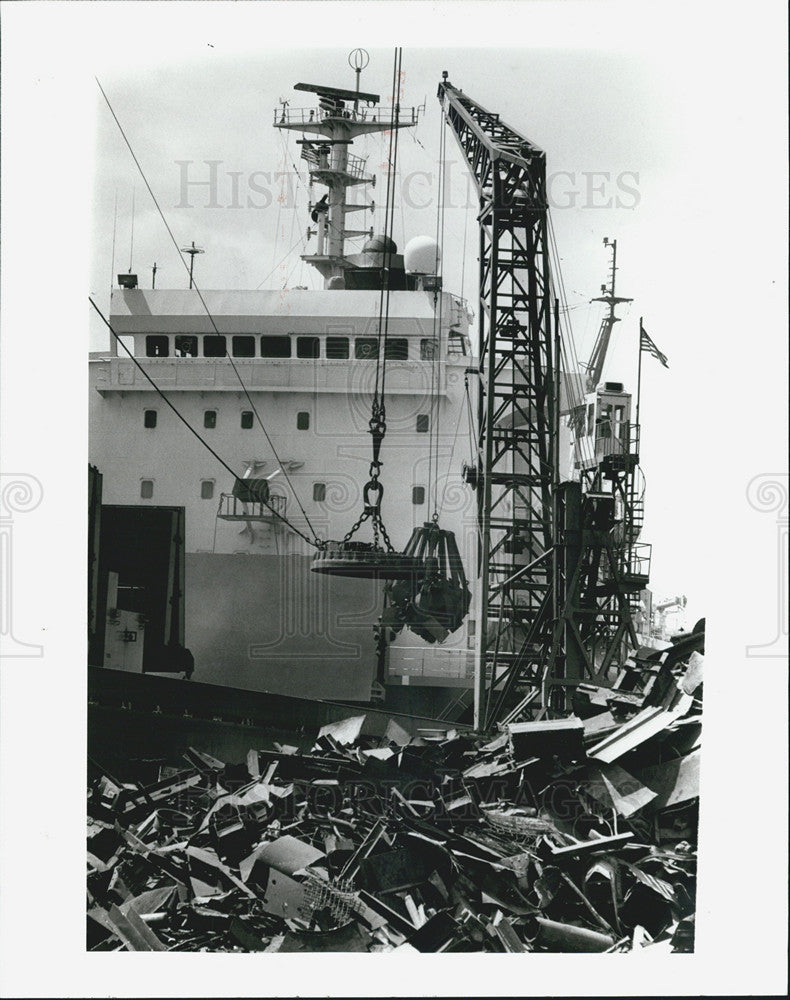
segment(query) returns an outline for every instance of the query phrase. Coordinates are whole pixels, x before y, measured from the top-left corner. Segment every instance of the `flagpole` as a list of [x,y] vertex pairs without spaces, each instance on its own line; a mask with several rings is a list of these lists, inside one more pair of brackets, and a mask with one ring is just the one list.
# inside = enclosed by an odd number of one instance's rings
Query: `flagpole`
[[643,325],[642,324],[643,318],[640,316],[639,325],[639,338],[638,361],[638,376],[637,389],[636,412],[636,423],[638,429],[640,425],[639,416],[640,410],[641,388],[641,370]]
[[[641,437],[640,414],[641,390],[642,349],[643,327],[643,317],[640,316],[639,323],[638,368],[636,409],[636,427],[635,442],[637,462],[641,453]],[[628,502],[632,517],[636,502],[636,471],[635,468],[629,478],[629,493]],[[628,565],[631,569],[635,568],[635,553],[636,539],[631,531],[628,544]]]

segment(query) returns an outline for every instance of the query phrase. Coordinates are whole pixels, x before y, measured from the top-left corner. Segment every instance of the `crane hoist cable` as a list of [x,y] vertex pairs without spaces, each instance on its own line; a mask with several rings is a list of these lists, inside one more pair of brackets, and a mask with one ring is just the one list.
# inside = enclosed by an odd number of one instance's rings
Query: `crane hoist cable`
[[[318,538],[305,509],[291,481],[284,464],[280,459],[272,440],[263,423],[257,408],[251,397],[230,354],[225,355],[231,366],[269,446],[298,505],[308,527],[313,536],[311,543],[319,548],[324,544],[323,540]],[[189,268],[151,186],[128,138],[98,78],[96,82],[102,95],[141,176],[172,242],[185,268],[189,273]],[[192,278],[192,285],[198,296],[203,308],[216,335],[222,337],[197,283]]]
[[[286,191],[288,187],[287,180],[287,172],[284,167],[287,167],[287,154],[284,134],[279,132],[282,149],[282,158],[279,165],[283,166],[283,170],[278,174],[274,174],[275,180],[279,175],[280,179],[280,188],[279,193],[276,199],[277,203],[277,214],[274,232],[275,234],[272,251],[272,261],[276,260],[278,245],[281,237],[285,235],[280,228],[282,208],[284,203],[287,199]],[[296,214],[295,210],[292,214],[292,224]]]
[[[399,85],[401,77],[402,49],[396,47],[393,66],[392,99],[393,118],[389,138],[388,167],[382,254],[382,278],[380,286],[375,380],[369,425],[372,442],[372,454],[367,481],[363,487],[363,512],[340,542],[328,542],[316,555],[311,566],[311,571],[328,575],[390,579],[413,578],[421,563],[417,557],[395,551],[381,516],[381,505],[384,489],[380,476],[382,466],[381,447],[387,430],[385,397],[387,348],[393,247],[392,235],[394,219],[399,123]],[[360,527],[369,519],[373,532],[373,544],[352,540]],[[380,538],[384,541],[385,549],[381,548]]]
[[[433,509],[431,520],[414,528],[403,554],[419,559],[420,569],[412,577],[386,583],[385,590],[389,603],[382,616],[381,622],[395,633],[405,626],[428,643],[442,642],[462,625],[471,605],[471,596],[454,533],[439,527],[439,508],[440,370],[439,344],[442,333],[442,305],[440,254],[444,239],[445,176],[445,131],[443,118],[440,123],[440,174],[437,204],[433,330],[433,345],[431,371],[431,401],[429,411],[429,447],[428,500]],[[450,463],[463,411],[461,407],[450,454]]]
[[[89,302],[116,341],[122,348],[165,403],[177,417],[198,440],[229,473],[236,479],[236,474],[232,468],[211,446],[189,422],[181,413],[155,382],[126,345],[91,297],[89,295]],[[300,530],[266,501],[260,501],[281,521],[295,533],[311,545],[315,546],[316,542]]]
[[444,508],[449,482],[453,459],[461,423],[465,415],[465,410],[461,407],[459,411],[448,461],[447,472],[445,476],[441,502],[439,506],[438,515],[440,517]]
[[438,496],[439,452],[441,411],[440,386],[439,347],[441,342],[443,298],[441,288],[442,258],[444,235],[446,179],[445,175],[446,133],[444,118],[440,115],[439,154],[439,177],[437,195],[437,203],[434,272],[436,276],[434,287],[434,302],[432,335],[433,345],[431,372],[431,388],[429,414],[429,459],[428,482],[428,504],[430,509],[432,497],[433,505],[432,522],[437,523],[439,500]]
[[280,260],[267,274],[259,283],[256,287],[258,291],[262,286],[286,260],[294,250],[300,242],[304,245],[304,237],[300,235],[300,236],[292,245]]
[[474,430],[475,426],[472,408],[471,396],[469,390],[469,374],[465,373],[464,378],[465,396],[468,418],[468,433],[470,448],[470,468],[475,469],[477,464],[476,445]]
[[465,280],[465,265],[467,242],[467,236],[469,213],[468,206],[464,212],[464,230],[462,252],[461,288],[461,295],[466,305]]
[[[565,319],[565,329],[560,339],[561,351],[565,361],[568,401],[571,412],[577,412],[584,404],[584,398],[577,390],[575,375],[581,368],[578,358],[568,305],[568,300],[561,266],[558,246],[551,213],[547,211],[548,242],[552,265],[550,276],[550,283],[555,295],[560,301]],[[595,446],[586,435],[575,436],[575,442],[580,460],[586,465],[595,463]]]
[[[399,102],[399,83],[401,71],[402,49],[398,48],[395,53],[392,90],[393,124],[389,138],[388,169],[384,224],[383,280],[381,284],[378,323],[379,350],[377,354],[376,379],[376,388],[374,394],[374,409],[379,396],[379,371],[380,373],[380,396],[379,405],[384,409],[384,397],[386,377],[386,355],[389,315],[389,305],[391,286],[391,263],[393,243],[394,217],[399,131],[398,127],[400,107]],[[380,349],[383,343],[384,353]]]
[[381,448],[387,429],[387,411],[384,393],[387,375],[387,336],[389,324],[390,283],[392,267],[392,234],[395,212],[395,175],[398,163],[398,115],[400,108],[398,100],[398,86],[403,49],[399,48],[395,50],[392,74],[392,96],[393,124],[389,138],[389,154],[387,158],[387,192],[384,210],[384,242],[382,260],[382,279],[379,294],[378,334],[376,349],[376,375],[368,424],[373,446],[367,482],[363,488],[364,510],[343,540],[348,543],[366,520],[370,519],[373,530],[373,540],[374,550],[379,550],[379,532],[389,553],[395,551],[381,516],[381,501],[384,494],[384,487],[379,480],[381,472]]
[[[292,208],[292,223],[289,238],[289,243],[293,243],[294,237],[294,229],[296,222],[299,208],[298,203],[298,186],[294,193],[294,202]],[[286,148],[284,154],[293,166],[292,158],[288,150],[288,144],[286,140]],[[291,270],[289,271],[287,280],[289,280],[291,274],[295,268],[292,266]],[[301,263],[301,261],[298,257],[296,263]],[[281,137],[285,138],[281,131]]]
[[378,532],[380,531],[388,552],[393,552],[393,547],[381,518],[380,507],[383,494],[383,486],[379,480],[382,464],[380,456],[381,447],[387,430],[385,394],[388,328],[391,281],[392,235],[394,226],[395,180],[397,170],[399,99],[399,86],[402,56],[402,49],[395,49],[392,89],[393,127],[390,131],[384,225],[383,270],[379,301],[375,382],[369,425],[369,429],[372,439],[372,457],[369,469],[369,479],[364,488],[366,508],[361,517],[344,539],[348,541],[368,516],[372,521],[375,547],[378,548]]

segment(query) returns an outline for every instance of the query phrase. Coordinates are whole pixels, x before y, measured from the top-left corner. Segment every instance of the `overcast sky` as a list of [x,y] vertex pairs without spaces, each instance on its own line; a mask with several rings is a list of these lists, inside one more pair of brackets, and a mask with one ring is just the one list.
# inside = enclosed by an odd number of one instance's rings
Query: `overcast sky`
[[[601,246],[602,236],[619,237],[622,291],[637,297],[641,242],[666,212],[666,200],[684,165],[677,161],[689,123],[674,117],[675,94],[663,90],[654,69],[637,53],[556,50],[428,49],[405,48],[402,103],[424,108],[419,126],[401,133],[394,236],[401,246],[414,235],[436,232],[440,112],[435,90],[444,68],[456,84],[546,150],[554,219],[566,285],[580,335],[597,324],[601,307],[581,310],[606,276],[607,258]],[[187,57],[144,67],[116,62],[100,79],[180,245],[194,241],[207,251],[196,272],[205,288],[277,287],[285,280],[317,286],[314,270],[297,262],[302,244],[278,267],[308,224],[306,174],[294,133],[272,129],[273,112],[283,98],[295,106],[310,103],[310,96],[292,91],[300,80],[350,88],[355,78],[347,63],[348,49],[261,50],[252,54],[230,52],[220,43],[205,42]],[[183,287],[187,278],[120,133],[97,88],[95,193],[92,254],[92,290],[105,299],[112,273],[134,264],[143,287],[150,287],[152,263],[158,263],[158,287]],[[445,274],[448,286],[474,297],[476,253],[474,199],[454,141],[450,138],[446,153],[448,185],[445,206]],[[376,212],[354,215],[353,225],[381,227],[387,137],[373,136],[359,140],[355,149],[379,175],[379,187],[360,192],[359,201],[376,202]],[[392,49],[373,49],[361,84],[389,101]],[[656,127],[645,130],[641,110],[650,106]],[[96,343],[106,339],[97,327]]]

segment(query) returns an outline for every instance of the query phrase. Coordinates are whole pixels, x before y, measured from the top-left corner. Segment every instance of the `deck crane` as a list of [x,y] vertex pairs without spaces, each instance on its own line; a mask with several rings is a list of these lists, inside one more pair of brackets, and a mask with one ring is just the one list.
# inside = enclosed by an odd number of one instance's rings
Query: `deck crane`
[[[615,313],[616,306],[634,301],[616,294],[617,256],[617,241],[606,238],[602,241],[611,254],[608,282],[601,285],[601,294],[590,301],[606,303],[608,309],[602,320],[590,358],[586,365],[585,398],[570,414],[569,423],[573,429],[575,469],[579,472],[583,491],[588,495],[608,494],[615,509],[615,525],[612,532],[613,553],[621,574],[632,582],[627,592],[630,618],[638,612],[641,587],[648,584],[651,546],[639,541],[644,517],[644,478],[639,465],[639,425],[631,416],[631,395],[617,382],[601,382],[614,326],[619,320]],[[598,646],[617,636],[613,653],[619,643],[622,653],[627,625],[614,607],[615,614],[598,631]],[[593,655],[601,664],[602,656],[593,650]]]
[[[595,674],[599,663],[610,661],[625,632],[636,646],[627,595],[639,582],[624,579],[622,562],[612,548],[614,504],[609,494],[582,493],[582,482],[559,483],[560,342],[557,303],[552,297],[545,152],[449,82],[446,71],[437,91],[443,113],[470,170],[479,200],[479,367],[469,372],[478,376],[476,463],[465,470],[465,480],[477,491],[479,594],[476,627],[474,724],[478,730],[537,711],[566,710],[572,687]],[[597,661],[588,648],[603,639],[606,648]]]
[[445,72],[438,93],[447,121],[466,159],[479,199],[479,346],[477,436],[477,464],[468,471],[467,480],[477,491],[480,546],[475,678],[475,727],[485,729],[497,683],[537,664],[523,663],[526,637],[536,638],[549,621],[552,604],[552,493],[558,466],[558,401],[555,377],[556,348],[550,287],[545,152],[449,83]]
[[668,639],[667,618],[670,614],[674,614],[682,612],[685,608],[687,603],[687,599],[685,595],[679,595],[654,605],[653,611],[653,618],[651,624],[651,632],[655,637],[665,641]]
[[[568,426],[572,427],[575,468],[583,473],[598,465],[605,447],[600,447],[599,419],[612,411],[614,405],[622,405],[622,400],[615,401],[608,398],[607,387],[615,387],[617,383],[607,383],[600,398],[598,393],[615,323],[620,321],[615,312],[616,305],[633,302],[630,298],[620,297],[615,294],[617,266],[617,241],[605,237],[603,243],[611,252],[609,282],[601,285],[601,295],[593,298],[590,302],[602,302],[609,306],[607,313],[603,316],[589,360],[580,366],[587,370],[584,382],[584,395],[572,409],[568,416]],[[603,436],[608,436],[609,426],[603,429]],[[617,393],[617,388],[609,390]],[[622,395],[622,386],[619,391]]]
[[633,302],[630,298],[616,296],[615,291],[617,264],[617,239],[610,241],[606,236],[602,242],[611,252],[611,259],[609,279],[609,285],[603,284],[601,288],[601,295],[593,298],[592,302],[603,302],[609,306],[608,312],[603,317],[589,361],[586,365],[587,375],[585,380],[587,393],[596,389],[601,380],[613,329],[615,324],[620,319],[615,314],[615,305]]

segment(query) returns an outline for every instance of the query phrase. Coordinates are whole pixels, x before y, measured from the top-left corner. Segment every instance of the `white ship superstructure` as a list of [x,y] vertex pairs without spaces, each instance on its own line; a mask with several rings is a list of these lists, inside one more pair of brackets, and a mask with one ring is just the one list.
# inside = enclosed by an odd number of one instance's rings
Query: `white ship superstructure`
[[[320,270],[325,288],[254,291],[143,290],[127,275],[112,295],[110,325],[135,359],[116,346],[91,356],[91,462],[104,473],[104,503],[179,506],[186,509],[186,643],[195,657],[196,676],[211,682],[305,696],[368,699],[377,679],[404,688],[427,686],[445,691],[432,707],[447,703],[447,689],[472,686],[473,615],[443,643],[427,643],[405,628],[379,657],[372,628],[382,610],[382,586],[374,581],[329,579],[309,573],[314,539],[342,539],[362,511],[362,494],[371,461],[370,405],[381,366],[386,366],[386,437],[381,450],[382,515],[396,550],[403,549],[413,529],[439,515],[441,527],[454,533],[469,577],[474,573],[476,537],[474,493],[462,482],[461,466],[469,451],[469,419],[476,406],[467,303],[441,286],[438,246],[425,236],[411,241],[402,255],[389,236],[367,233],[361,253],[348,254],[345,240],[363,232],[346,228],[346,217],[367,205],[348,203],[347,192],[372,180],[349,148],[356,135],[416,123],[416,111],[378,111],[378,96],[299,84],[318,97],[317,107],[277,111],[274,124],[311,136],[301,144],[313,183],[324,184],[328,193],[312,205],[317,253],[304,258]],[[175,415],[152,382],[234,472],[235,479]],[[266,505],[255,502],[239,483],[265,484]],[[386,335],[381,338],[383,282],[387,300]]]

